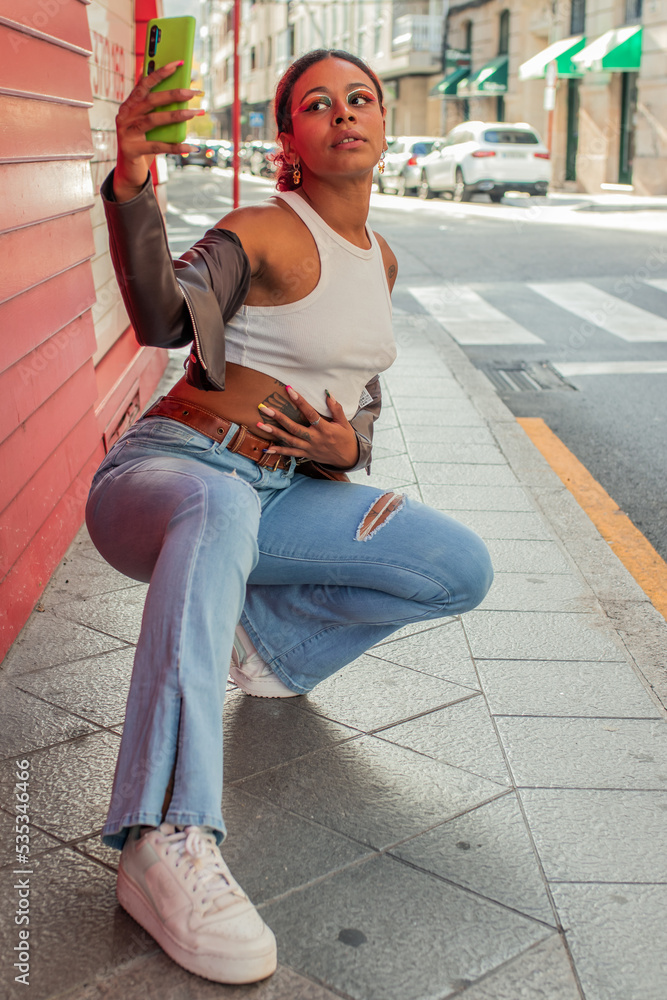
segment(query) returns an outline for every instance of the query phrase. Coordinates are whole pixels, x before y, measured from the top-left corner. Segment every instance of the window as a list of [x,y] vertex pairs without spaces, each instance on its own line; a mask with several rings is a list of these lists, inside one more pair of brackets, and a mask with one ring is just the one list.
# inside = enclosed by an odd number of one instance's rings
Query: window
[[472,41],[473,23],[470,19],[465,26],[465,32],[464,51],[468,53],[472,53]]
[[641,22],[642,16],[642,0],[626,0],[625,23],[628,24],[632,24]]
[[571,0],[571,9],[570,32],[572,35],[584,33],[585,29],[586,0]]
[[532,132],[507,129],[492,129],[484,131],[482,140],[489,143],[514,144],[538,144],[538,138],[536,134]]
[[273,37],[269,34],[267,41],[267,48],[266,65],[271,67],[273,56],[272,50],[273,46]]
[[250,70],[252,71],[256,69],[257,65],[257,55],[255,46],[251,46],[250,53]]
[[509,10],[505,10],[500,14],[499,23],[499,32],[498,55],[507,55],[509,51],[509,30],[510,14]]
[[411,153],[415,156],[424,156],[430,153],[434,146],[434,142],[430,142],[418,141],[420,142],[413,143],[411,147]]

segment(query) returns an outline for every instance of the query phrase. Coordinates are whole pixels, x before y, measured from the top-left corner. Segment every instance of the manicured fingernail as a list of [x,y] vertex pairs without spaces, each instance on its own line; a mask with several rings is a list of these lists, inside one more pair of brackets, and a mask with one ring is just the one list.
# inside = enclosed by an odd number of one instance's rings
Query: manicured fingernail
[[295,400],[299,398],[298,394],[296,392],[291,386],[287,385],[286,387],[287,391],[291,398]]
[[176,62],[176,66],[179,67],[184,65],[184,61],[183,60]]
[[197,112],[196,110],[195,116],[203,116],[206,114],[206,110],[198,110]]
[[275,416],[275,411],[264,404],[258,404],[258,408],[263,411],[266,416],[273,417]]
[[267,448],[262,450],[264,451],[263,452],[268,454],[272,454],[276,453],[275,450],[276,449]]
[[326,390],[325,388],[325,393],[327,397],[327,398],[331,398],[331,395],[327,388]]
[[261,422],[259,422],[255,425],[259,428],[263,430],[273,432],[274,428]]

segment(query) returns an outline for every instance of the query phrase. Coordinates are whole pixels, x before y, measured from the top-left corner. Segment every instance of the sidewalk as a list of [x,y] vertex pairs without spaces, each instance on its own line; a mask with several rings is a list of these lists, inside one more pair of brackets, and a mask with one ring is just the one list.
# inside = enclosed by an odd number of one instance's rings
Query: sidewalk
[[[399,489],[459,517],[486,538],[497,578],[482,607],[462,618],[403,630],[301,699],[268,702],[249,698],[231,686],[225,707],[225,818],[231,831],[222,853],[277,935],[280,966],[272,980],[250,987],[223,987],[189,975],[171,962],[117,904],[114,892],[117,855],[99,842],[113,775],[145,589],[111,570],[82,530],[0,672],[4,723],[0,737],[0,801],[2,898],[2,996],[78,1000],[240,1000],[446,1000],[664,1000],[667,971],[667,738],[667,627],[490,387],[433,319],[395,309],[399,359],[388,376],[371,477],[353,476],[380,489]],[[15,875],[15,761],[30,761],[31,873]],[[14,980],[19,928],[14,922],[22,876],[30,884],[30,991]]]

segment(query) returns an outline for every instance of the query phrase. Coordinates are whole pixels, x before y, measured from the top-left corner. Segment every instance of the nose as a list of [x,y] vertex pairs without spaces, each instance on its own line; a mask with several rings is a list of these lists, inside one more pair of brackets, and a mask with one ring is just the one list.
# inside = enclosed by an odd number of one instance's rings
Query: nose
[[344,102],[340,101],[339,104],[340,106],[335,109],[334,122],[335,126],[341,124],[346,118],[350,121],[354,121],[355,117],[353,109]]

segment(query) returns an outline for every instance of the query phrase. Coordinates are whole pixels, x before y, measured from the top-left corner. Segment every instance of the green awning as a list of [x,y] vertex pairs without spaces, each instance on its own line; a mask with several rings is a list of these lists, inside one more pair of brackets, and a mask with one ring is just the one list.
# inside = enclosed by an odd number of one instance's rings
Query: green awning
[[572,56],[580,52],[586,44],[586,38],[582,35],[577,35],[555,42],[519,66],[518,76],[520,80],[543,79],[546,75],[547,67],[552,61],[556,62],[558,78],[575,78],[583,76],[583,70],[572,62]]
[[508,77],[508,55],[502,55],[486,63],[482,68],[462,82],[458,84],[457,97],[492,96],[506,93]]
[[453,97],[457,96],[457,90],[458,84],[470,74],[470,66],[459,66],[454,71],[444,78],[430,90],[429,96],[436,96]]
[[588,72],[638,72],[641,64],[642,32],[642,25],[630,25],[608,31],[573,56],[572,61],[582,70]]

